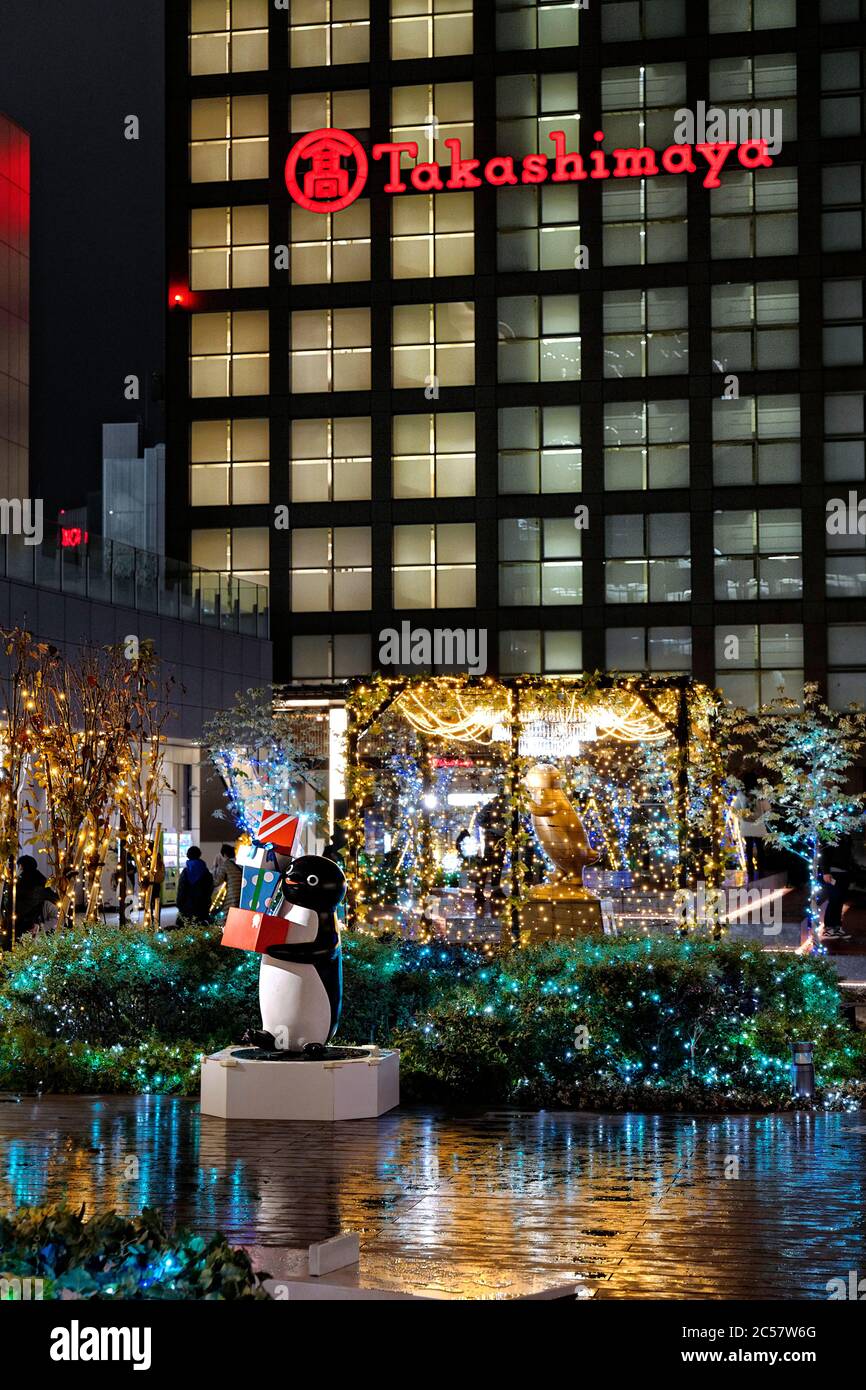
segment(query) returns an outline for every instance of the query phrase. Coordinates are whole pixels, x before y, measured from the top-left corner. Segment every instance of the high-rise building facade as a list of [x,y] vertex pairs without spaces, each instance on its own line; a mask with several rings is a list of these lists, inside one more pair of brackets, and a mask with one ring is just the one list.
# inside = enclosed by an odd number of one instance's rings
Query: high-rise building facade
[[270,582],[276,677],[313,683],[380,668],[380,633],[393,628],[486,630],[490,671],[558,673],[597,669],[690,672],[748,705],[816,679],[838,704],[866,694],[866,515],[864,328],[864,168],[866,164],[865,0],[590,0],[293,0],[199,0],[169,6],[169,312],[167,549],[200,565]]
[[28,133],[0,112],[0,497],[23,500],[29,493],[29,318],[30,282],[30,150]]

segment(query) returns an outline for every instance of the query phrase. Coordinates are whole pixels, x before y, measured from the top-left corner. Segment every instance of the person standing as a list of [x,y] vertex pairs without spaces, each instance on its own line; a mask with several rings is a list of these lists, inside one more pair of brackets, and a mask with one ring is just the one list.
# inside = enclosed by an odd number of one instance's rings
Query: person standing
[[207,923],[210,916],[210,908],[214,885],[213,876],[202,859],[201,850],[198,846],[191,846],[187,852],[187,862],[179,877],[177,895],[178,923]]
[[228,844],[223,844],[215,864],[213,879],[215,888],[225,884],[225,895],[223,906],[226,910],[240,906],[242,879],[242,871],[236,860],[236,855],[234,847]]

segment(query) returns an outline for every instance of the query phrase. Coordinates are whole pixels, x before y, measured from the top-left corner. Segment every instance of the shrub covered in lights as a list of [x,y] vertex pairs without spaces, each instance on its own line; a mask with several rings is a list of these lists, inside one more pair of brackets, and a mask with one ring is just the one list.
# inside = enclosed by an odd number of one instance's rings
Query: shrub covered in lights
[[815,1042],[818,1081],[827,1094],[844,1087],[856,1094],[866,1076],[866,1042],[841,1019],[838,983],[830,965],[791,954],[767,953],[752,945],[642,938],[605,941],[585,940],[518,952],[486,965],[399,1037],[403,1075],[412,1080],[416,1094],[476,1100],[592,1108],[766,1108],[790,1104],[790,1042],[804,1038]]
[[245,1251],[232,1248],[220,1233],[208,1239],[182,1228],[169,1232],[158,1213],[148,1208],[132,1218],[109,1212],[84,1220],[84,1212],[61,1208],[25,1208],[12,1213],[0,1213],[0,1249],[3,1253],[3,1275],[6,1280],[29,1277],[43,1280],[43,1299],[154,1300],[264,1300],[270,1297],[261,1283],[265,1276],[255,1273]]
[[[739,943],[640,937],[581,941],[535,947],[492,959],[470,948],[345,934],[346,992],[339,1042],[392,1044],[400,1046],[403,1098],[572,1107],[716,1109],[767,1108],[790,1104],[790,1043],[802,1039],[815,1042],[818,1079],[826,1095],[866,1093],[866,1041],[841,1019],[838,981],[828,962]],[[187,929],[155,937],[116,927],[97,927],[24,943],[6,957],[0,982],[0,1089],[197,1093],[200,1054],[239,1039],[245,1027],[257,1021],[257,959],[221,948],[213,928]]]

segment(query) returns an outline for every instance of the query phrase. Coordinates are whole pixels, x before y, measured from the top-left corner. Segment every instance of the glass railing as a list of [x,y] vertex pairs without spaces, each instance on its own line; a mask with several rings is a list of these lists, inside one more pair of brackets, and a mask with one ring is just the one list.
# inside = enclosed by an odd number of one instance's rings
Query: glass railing
[[26,545],[23,535],[0,536],[0,577],[79,597],[262,638],[269,638],[268,588],[218,572],[212,572],[95,535],[78,546],[61,546],[59,529],[56,535],[47,535],[39,545]]

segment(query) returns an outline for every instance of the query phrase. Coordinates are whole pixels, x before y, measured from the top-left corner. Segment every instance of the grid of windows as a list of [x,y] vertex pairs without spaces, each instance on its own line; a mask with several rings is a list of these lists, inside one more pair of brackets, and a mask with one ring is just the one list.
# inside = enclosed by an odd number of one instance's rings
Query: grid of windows
[[263,395],[269,390],[268,311],[257,310],[194,314],[191,321],[190,393],[194,398]]
[[573,606],[582,602],[581,531],[576,528],[572,517],[542,518],[506,518],[499,523],[499,601],[504,606]]
[[290,65],[292,69],[311,67],[337,66],[343,64],[369,61],[369,0],[292,0],[289,10]]
[[636,514],[606,516],[605,523],[605,589],[607,603],[685,602],[691,599],[690,518],[688,513],[655,513],[650,515]]
[[195,420],[191,426],[190,451],[190,502],[192,506],[239,505],[267,502],[269,495],[269,421],[265,419]]
[[391,0],[391,57],[396,60],[415,58],[437,58],[472,52],[473,24],[473,12],[471,0]]
[[328,611],[339,612],[365,610],[371,607],[371,568],[372,546],[370,528],[359,527],[322,527],[293,529],[291,536],[292,569],[291,574],[292,609],[296,613]]
[[498,412],[499,464],[499,490],[504,494],[577,493],[581,490],[582,468],[580,408],[575,405],[536,407],[505,407]]
[[[188,408],[170,456],[184,461],[175,498],[193,559],[222,573],[266,576],[270,549],[284,594],[275,598],[276,619],[304,614],[302,628],[277,644],[281,679],[336,680],[375,665],[378,624],[427,609],[465,609],[489,632],[490,663],[504,672],[558,673],[591,668],[696,674],[746,705],[825,677],[834,704],[866,689],[866,534],[824,528],[823,501],[859,502],[866,482],[866,309],[863,292],[864,206],[864,40],[864,0],[821,0],[804,15],[793,0],[601,0],[587,12],[565,0],[500,0],[483,10],[471,0],[390,0],[380,15],[366,0],[297,0],[284,12],[261,0],[191,0],[178,22],[189,131],[188,191],[172,275],[200,298],[170,321],[188,367]],[[562,182],[380,197],[385,162],[372,162],[367,194],[334,215],[309,214],[265,181],[300,134],[335,125],[363,141],[416,142],[419,162],[476,156],[547,154],[553,173],[553,131],[586,158],[596,146],[652,146],[725,137],[676,132],[697,98],[734,115],[737,139],[756,133],[754,112],[773,117],[774,167],[747,171],[732,156],[716,189],[704,191],[700,174]],[[289,95],[286,115],[269,131],[272,79]],[[292,504],[291,532],[273,528],[273,491]],[[271,445],[289,468],[270,486]],[[810,633],[827,630],[827,642],[802,639],[808,598]],[[367,86],[367,71],[392,82],[385,92]],[[678,604],[660,615],[645,605]],[[588,504],[588,535],[577,519]]]
[[190,221],[190,288],[194,291],[267,286],[269,271],[268,210],[266,205],[253,206],[204,208],[192,210]]
[[799,396],[769,396],[725,399],[713,401],[713,474],[716,485],[725,486],[798,482],[800,477],[800,449],[801,421]]
[[291,318],[290,380],[292,392],[302,394],[369,389],[371,374],[370,309],[354,309],[325,309],[293,312]]
[[266,95],[228,95],[194,99],[191,104],[190,119],[190,178],[193,183],[235,181],[266,178],[268,173],[268,103]]
[[293,205],[291,212],[290,272],[292,284],[335,283],[368,280],[370,272],[370,207],[368,199],[359,199],[348,207],[333,214],[314,213]]
[[394,417],[392,440],[392,488],[394,499],[448,497],[470,497],[475,495],[475,416],[470,412],[441,412],[432,414],[398,415]]
[[268,0],[191,0],[189,32],[189,67],[191,75],[222,74],[261,70],[268,66]]
[[476,599],[475,548],[475,526],[471,523],[440,523],[442,524],[396,525],[393,530],[393,601],[395,609],[473,608]]
[[803,593],[801,515],[799,510],[774,508],[748,511],[728,511],[717,513],[714,519],[715,591],[717,600],[798,599]]
[[605,487],[607,491],[687,487],[689,483],[689,406],[686,400],[656,402],[618,402],[606,404],[604,414],[604,453]]
[[370,498],[372,461],[371,422],[369,416],[294,420],[291,425],[290,492],[294,503],[366,500]]

